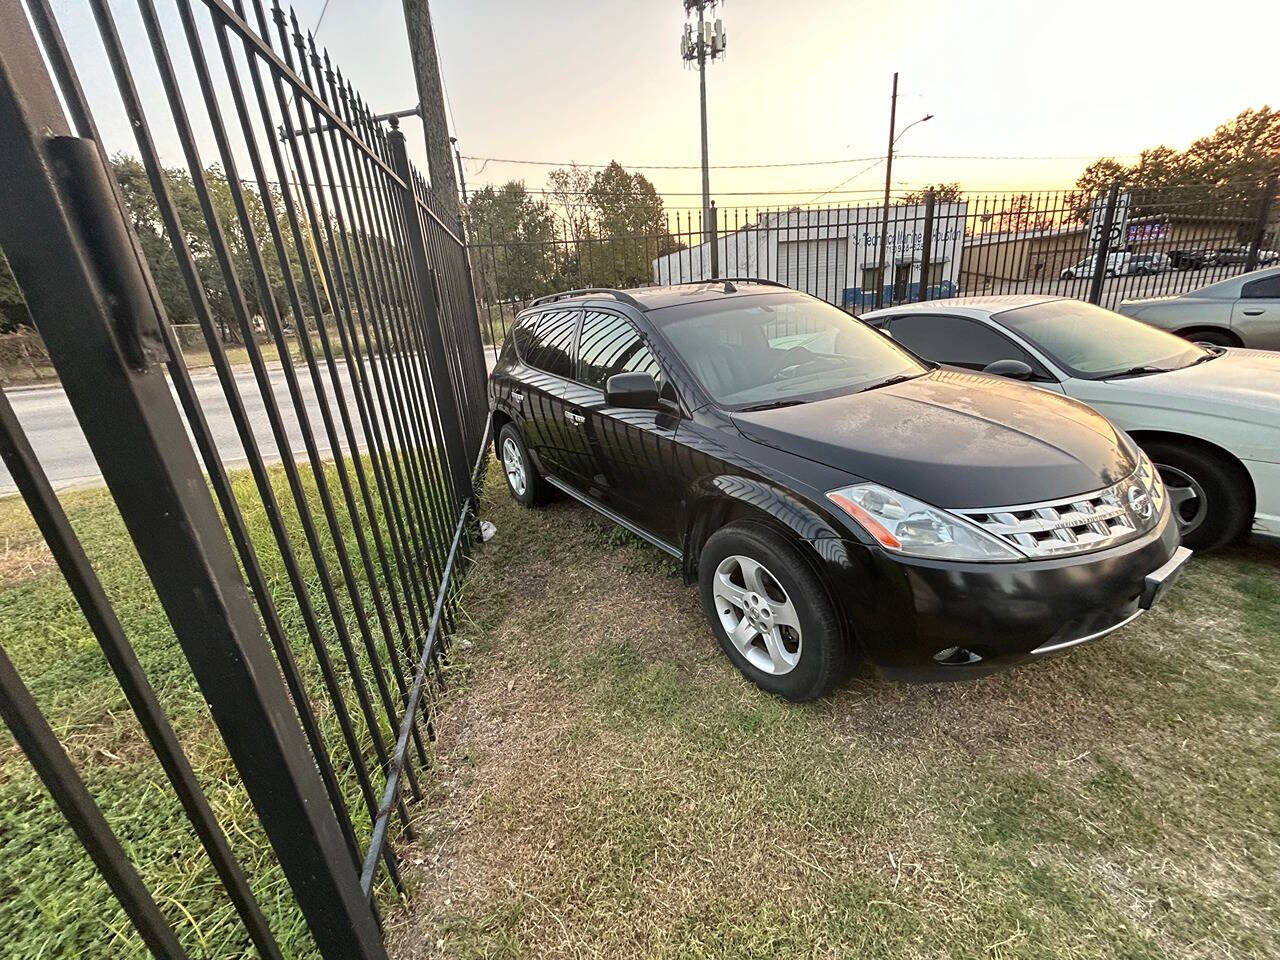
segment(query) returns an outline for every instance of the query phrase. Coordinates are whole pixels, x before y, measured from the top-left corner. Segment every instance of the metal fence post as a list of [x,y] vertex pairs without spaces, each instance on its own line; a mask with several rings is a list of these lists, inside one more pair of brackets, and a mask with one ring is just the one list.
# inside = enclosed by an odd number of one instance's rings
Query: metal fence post
[[931,267],[932,239],[934,222],[936,193],[932,188],[927,191],[925,199],[924,221],[922,241],[922,249],[920,267],[921,278],[920,285],[920,300],[926,302],[929,298],[929,274]]
[[352,859],[269,646],[163,372],[155,296],[133,255],[134,242],[95,142],[72,134],[19,0],[0,0],[0,179],[0,238],[78,421],[322,955],[327,960],[386,960],[378,923],[361,889]]
[[713,200],[710,205],[709,239],[710,245],[711,279],[718,279],[721,274],[718,247],[718,214],[716,205]]
[[1278,185],[1278,175],[1274,173],[1265,181],[1263,194],[1260,203],[1256,227],[1250,243],[1248,256],[1245,268],[1246,273],[1255,269],[1258,265],[1260,247],[1264,237],[1269,216]]
[[1107,262],[1110,250],[1110,234],[1113,226],[1120,185],[1119,181],[1113,181],[1107,195],[1107,203],[1101,228],[1101,233],[1095,253],[1094,271],[1089,290],[1088,302],[1096,305],[1100,303],[1103,283],[1107,268]]
[[410,262],[421,307],[429,373],[439,403],[446,454],[459,506],[471,498],[470,462],[462,427],[466,416],[454,387],[446,361],[447,354],[431,276],[430,264],[427,258],[420,212],[414,190],[413,174],[407,156],[404,133],[395,124],[388,136],[394,168],[402,182],[397,189],[405,220]]

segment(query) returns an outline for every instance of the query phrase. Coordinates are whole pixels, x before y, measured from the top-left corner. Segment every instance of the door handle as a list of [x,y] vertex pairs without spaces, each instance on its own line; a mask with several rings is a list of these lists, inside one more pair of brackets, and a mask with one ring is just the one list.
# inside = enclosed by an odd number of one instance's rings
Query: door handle
[[565,414],[565,419],[572,424],[576,426],[583,426],[586,417],[573,411],[567,411]]
[[524,392],[512,390],[510,396],[514,403],[519,404],[523,404],[525,397]]
[[1260,315],[1264,313],[1264,309],[1246,309],[1242,311],[1245,315],[1252,316]]

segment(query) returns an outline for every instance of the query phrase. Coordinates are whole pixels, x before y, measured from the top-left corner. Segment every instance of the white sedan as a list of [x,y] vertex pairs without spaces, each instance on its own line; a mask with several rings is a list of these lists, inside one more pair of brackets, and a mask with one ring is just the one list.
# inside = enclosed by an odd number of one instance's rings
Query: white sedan
[[1280,267],[1271,267],[1225,279],[1177,296],[1124,300],[1117,308],[1120,313],[1194,341],[1226,346],[1242,346],[1263,349],[1280,349]]
[[1203,347],[1096,306],[1072,299],[1040,295],[953,299],[901,305],[866,314],[862,318],[920,356],[936,362],[1026,381],[1085,402],[1130,433],[1156,464],[1166,482],[1185,544],[1194,549],[1212,549],[1251,531],[1258,536],[1280,540],[1280,353],[1236,348]]

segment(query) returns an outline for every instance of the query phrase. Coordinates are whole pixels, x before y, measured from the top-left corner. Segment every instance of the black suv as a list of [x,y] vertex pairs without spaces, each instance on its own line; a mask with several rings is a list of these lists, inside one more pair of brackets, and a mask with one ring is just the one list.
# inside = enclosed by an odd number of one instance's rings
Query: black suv
[[541,299],[519,316],[489,382],[494,443],[513,497],[531,507],[562,490],[681,560],[686,581],[699,583],[706,615],[726,655],[759,686],[794,700],[818,697],[865,656],[887,673],[922,678],[972,676],[1092,640],[1135,619],[1172,583],[1186,558],[1159,478],[1142,452],[1101,415],[1072,400],[1003,379],[939,369],[828,303],[767,281],[734,280],[630,290],[580,290]]

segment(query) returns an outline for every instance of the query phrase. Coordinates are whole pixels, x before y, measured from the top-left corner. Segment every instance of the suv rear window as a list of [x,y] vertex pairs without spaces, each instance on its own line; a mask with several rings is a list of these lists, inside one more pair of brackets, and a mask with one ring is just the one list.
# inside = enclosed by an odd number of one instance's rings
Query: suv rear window
[[567,378],[571,378],[574,364],[573,343],[580,311],[575,310],[548,312],[525,318],[516,328],[515,337],[518,352],[525,363],[549,373]]

